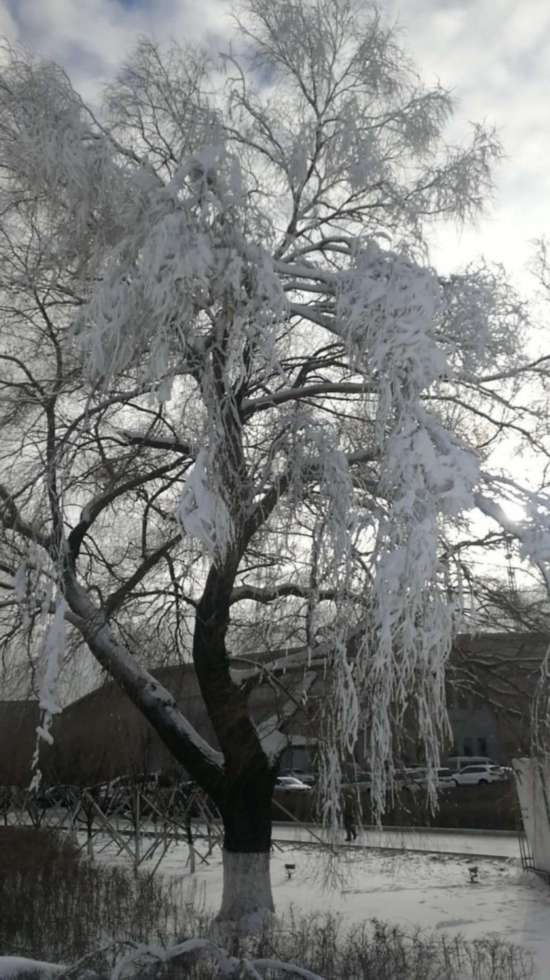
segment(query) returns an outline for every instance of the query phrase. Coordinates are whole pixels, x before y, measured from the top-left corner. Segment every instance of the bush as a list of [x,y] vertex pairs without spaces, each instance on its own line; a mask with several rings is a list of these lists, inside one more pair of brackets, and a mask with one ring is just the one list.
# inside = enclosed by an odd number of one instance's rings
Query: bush
[[[271,980],[292,976],[291,966],[311,971],[327,980],[530,980],[534,973],[529,953],[496,938],[468,942],[460,936],[451,938],[440,934],[434,935],[417,931],[412,933],[374,921],[348,931],[343,931],[341,918],[330,915],[299,916],[292,913],[253,937],[235,937],[216,946],[222,957],[220,973],[215,968],[216,954],[214,950],[204,959],[193,959],[193,954],[171,960],[159,949],[126,949],[123,953],[125,964],[119,963],[117,974],[123,980],[179,980],[184,977],[193,980],[210,980],[214,977],[261,977]],[[185,937],[199,936],[199,925],[190,913]],[[99,956],[93,964],[96,969],[108,971],[110,966]],[[286,965],[284,973],[273,965],[275,960]],[[227,945],[232,961],[227,957]]]
[[[134,944],[158,944],[164,948],[178,939],[219,934],[215,921],[184,895],[180,887],[142,874],[135,878],[122,868],[98,868],[84,861],[74,843],[61,840],[53,832],[7,828],[0,830],[0,954],[31,957],[35,959],[68,963],[86,959],[70,973],[74,980],[91,978],[90,968],[106,976],[121,953],[131,958],[120,977],[207,980],[217,975],[212,961],[162,963],[159,947],[148,956]],[[255,936],[229,936],[229,953],[238,960],[275,959],[311,970],[328,980],[529,980],[532,976],[531,958],[525,950],[495,938],[468,942],[462,937],[406,931],[374,921],[346,930],[342,917],[327,915],[303,916],[291,911]],[[274,980],[280,973],[262,968],[261,976]]]
[[72,839],[65,834],[61,837],[50,830],[29,828],[5,827],[0,829],[0,881],[4,876],[25,875],[32,875],[37,869],[50,870],[55,863],[59,870],[64,869],[67,874],[73,871],[80,863],[81,856],[78,848]]
[[48,830],[38,830],[9,827],[0,830],[0,954],[25,955],[33,958],[68,962],[78,959],[109,939],[169,943],[175,938],[180,902],[179,887],[144,874],[134,877],[126,869],[94,866],[83,859],[75,843]]
[[527,980],[534,974],[530,955],[522,949],[495,938],[468,942],[462,936],[450,937],[440,933],[435,935],[417,930],[411,933],[375,920],[348,930],[343,929],[341,917],[327,916],[291,917],[281,924],[281,931],[266,939],[272,942],[272,955],[292,961],[296,950],[300,950],[300,964],[330,980]]

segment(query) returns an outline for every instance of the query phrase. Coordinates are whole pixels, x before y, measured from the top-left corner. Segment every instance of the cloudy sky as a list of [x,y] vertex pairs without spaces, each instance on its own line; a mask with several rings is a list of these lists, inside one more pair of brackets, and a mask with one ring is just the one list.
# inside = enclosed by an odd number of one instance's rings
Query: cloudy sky
[[[426,83],[438,80],[453,91],[458,104],[452,136],[466,135],[470,119],[496,126],[507,154],[498,171],[496,193],[489,213],[476,229],[459,233],[451,228],[440,234],[433,259],[440,268],[455,265],[480,252],[507,265],[524,289],[530,283],[525,271],[532,239],[550,232],[550,5],[547,0],[380,0],[381,9],[401,31],[401,43],[412,54]],[[101,80],[110,77],[139,34],[146,33],[161,41],[174,37],[180,40],[205,39],[210,46],[221,49],[229,32],[231,0],[0,0],[0,32],[64,64],[77,87],[86,97],[96,93]]]

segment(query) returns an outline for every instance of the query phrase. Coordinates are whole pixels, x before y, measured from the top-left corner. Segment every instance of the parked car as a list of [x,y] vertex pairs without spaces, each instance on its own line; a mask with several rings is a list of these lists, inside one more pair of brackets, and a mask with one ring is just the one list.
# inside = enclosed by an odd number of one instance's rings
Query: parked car
[[394,769],[393,779],[394,777],[394,785],[399,788],[412,786],[414,784],[414,780],[409,769],[405,768]]
[[345,779],[343,782],[344,785],[353,786],[354,788],[365,789],[370,789],[372,785],[372,775],[368,772],[357,772],[350,778]]
[[[396,780],[407,785],[426,785],[428,778],[427,769],[420,767],[410,767],[403,770],[398,770],[395,775]],[[436,782],[438,787],[442,788],[454,785],[453,780],[453,773],[449,768],[443,767],[436,770]]]
[[314,785],[317,779],[316,775],[312,772],[300,769],[284,769],[280,771],[280,776],[290,776],[298,779],[310,787]]
[[425,783],[427,780],[427,769],[423,767],[416,766],[412,767],[408,767],[403,770],[405,781]]
[[455,786],[464,785],[477,785],[487,783],[501,782],[507,778],[500,766],[494,765],[484,765],[480,764],[467,766],[452,774],[452,778]]
[[446,767],[437,769],[437,782],[439,787],[442,788],[450,786],[454,786],[453,771],[449,768]]
[[53,807],[61,807],[71,809],[78,803],[80,796],[80,788],[74,785],[63,784],[52,786],[45,790],[45,796],[47,800],[47,805]]
[[447,758],[447,767],[454,771],[460,770],[467,766],[474,765],[497,765],[497,763],[491,758],[484,756],[452,756]]
[[55,808],[65,808],[70,809],[77,804],[80,794],[80,789],[76,786],[65,784],[57,784],[49,786],[41,786],[37,790],[33,790],[30,797],[33,803],[42,809]]
[[354,767],[344,767],[342,773],[342,785],[345,787],[351,787],[355,789],[370,789],[372,785],[372,778],[371,774],[368,770],[364,770]]
[[102,782],[88,789],[99,808],[108,816],[115,815],[121,815],[128,811],[130,805],[129,801],[130,793],[131,777],[127,776],[118,776],[109,781]]
[[275,787],[276,790],[291,791],[311,791],[311,787],[298,778],[291,776],[278,776],[276,780]]
[[124,813],[130,811],[132,807],[132,802],[135,798],[135,790],[139,790],[142,794],[141,805],[141,812],[147,811],[147,800],[154,800],[159,790],[165,785],[160,772],[128,774],[116,777],[109,781],[100,783],[90,787],[89,791],[102,810],[107,813]]

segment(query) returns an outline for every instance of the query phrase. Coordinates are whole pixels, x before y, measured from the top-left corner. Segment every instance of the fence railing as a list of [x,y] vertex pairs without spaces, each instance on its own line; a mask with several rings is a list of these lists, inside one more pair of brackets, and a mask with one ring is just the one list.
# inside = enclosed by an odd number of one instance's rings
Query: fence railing
[[221,842],[223,833],[219,817],[212,803],[199,787],[150,788],[137,783],[114,787],[50,787],[45,791],[30,791],[15,787],[0,787],[0,819],[5,825],[51,829],[76,835],[90,858],[113,844],[116,854],[124,853],[136,871],[147,862],[153,862],[153,872],[171,847],[182,843],[187,845],[189,870],[194,871],[198,862],[207,864],[214,847]]

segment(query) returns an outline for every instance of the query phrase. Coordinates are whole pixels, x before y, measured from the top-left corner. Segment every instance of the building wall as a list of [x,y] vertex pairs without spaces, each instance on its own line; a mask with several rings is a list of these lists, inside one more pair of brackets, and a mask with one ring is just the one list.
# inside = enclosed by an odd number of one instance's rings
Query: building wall
[[[137,775],[146,771],[183,771],[151,726],[117,686],[109,682],[66,708],[56,720],[54,731],[54,748],[44,753],[49,759],[48,774],[55,775],[55,781],[86,785],[111,779],[120,775],[133,774]],[[211,723],[206,714],[193,668],[187,665],[158,670],[153,672],[173,696],[187,718],[201,736],[217,749],[218,745]],[[253,716],[257,722],[277,712],[282,695],[278,697],[267,684],[253,692],[250,699]],[[308,726],[302,711],[298,722],[303,728]]]
[[0,785],[16,785],[25,786],[30,782],[32,760],[36,744],[36,729],[39,723],[39,709],[37,701],[0,701]]
[[496,762],[502,763],[506,761],[504,757],[506,750],[499,735],[499,726],[495,714],[488,704],[476,705],[471,703],[461,707],[454,707],[449,710],[449,715],[454,737],[454,743],[447,755],[488,756]]
[[[543,635],[481,634],[475,637],[459,637],[453,654],[449,684],[451,699],[450,714],[455,741],[446,754],[486,754],[497,761],[507,762],[515,755],[524,753],[529,741],[530,703],[548,640]],[[40,763],[46,780],[87,785],[128,773],[176,769],[177,765],[152,728],[119,688],[110,681],[73,704],[53,720],[54,748],[42,745]],[[36,702],[0,702],[0,784],[28,784],[39,714]],[[200,735],[217,748],[216,739],[205,711],[193,667],[182,665],[153,672],[172,694]],[[313,740],[318,736],[326,689],[321,676],[313,686],[311,703],[298,711],[287,728],[289,734]],[[251,695],[251,705],[256,721],[276,712],[283,697],[265,684]],[[288,751],[282,764],[289,768],[310,769],[312,750],[296,743]],[[417,743],[412,730],[406,737],[412,747]],[[359,766],[365,761],[358,756]],[[412,757],[407,762],[420,761]]]

